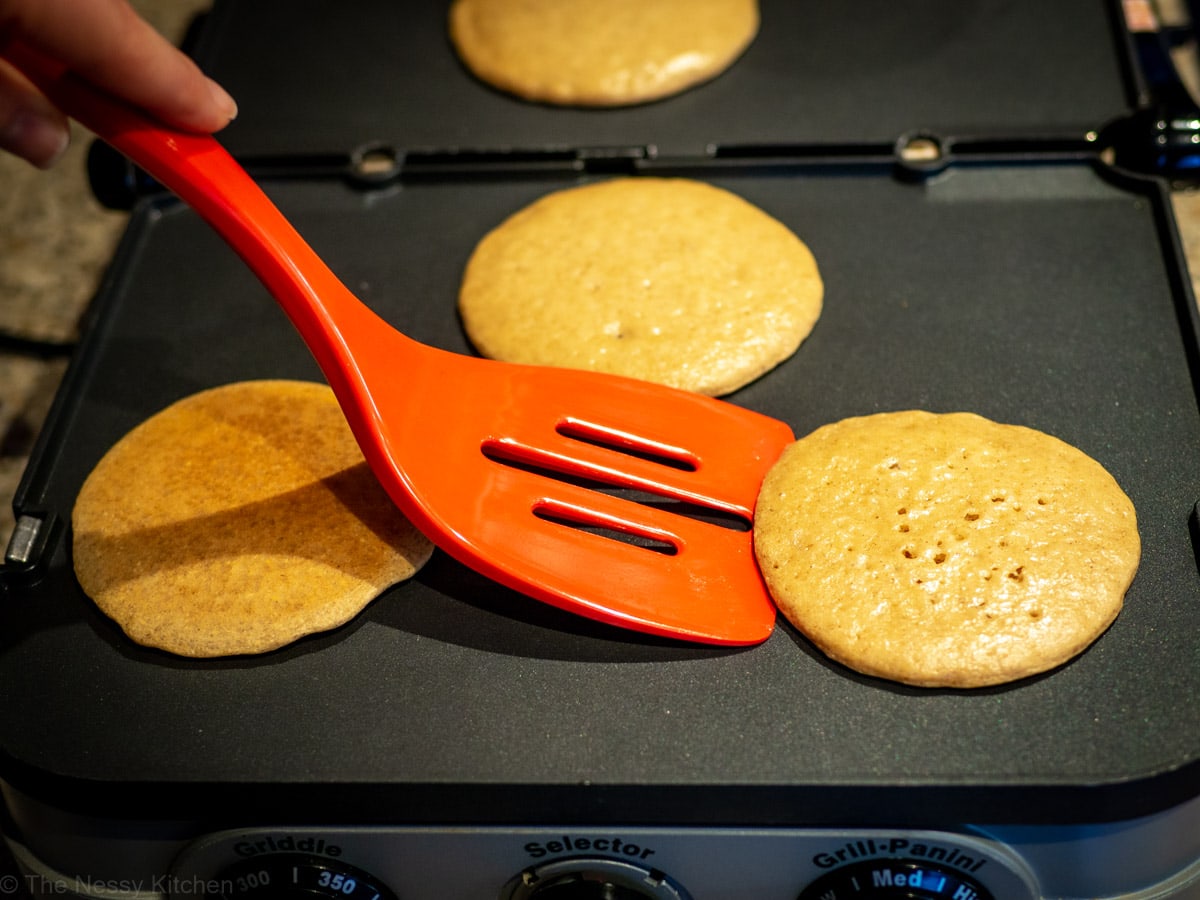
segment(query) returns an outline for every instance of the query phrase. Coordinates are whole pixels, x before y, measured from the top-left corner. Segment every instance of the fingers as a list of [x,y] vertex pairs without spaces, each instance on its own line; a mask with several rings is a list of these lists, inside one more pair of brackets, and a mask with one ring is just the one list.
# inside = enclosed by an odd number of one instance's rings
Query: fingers
[[8,0],[29,8],[23,17],[28,33],[23,37],[43,52],[53,55],[85,79],[174,126],[188,130],[211,132],[226,126],[236,114],[235,103],[188,58],[148,24],[123,0]]
[[[221,87],[203,74],[194,62],[158,33],[123,0],[0,0],[0,46],[6,39],[17,38],[66,64],[73,72],[114,95],[179,129],[211,133],[225,127],[236,115],[236,104]],[[32,160],[49,158],[48,147],[61,125],[61,117],[48,109],[48,102],[8,69],[0,77],[0,146],[31,147],[29,151],[13,150]]]
[[16,155],[43,169],[51,167],[67,148],[70,135],[66,117],[12,68],[0,60],[0,148]]

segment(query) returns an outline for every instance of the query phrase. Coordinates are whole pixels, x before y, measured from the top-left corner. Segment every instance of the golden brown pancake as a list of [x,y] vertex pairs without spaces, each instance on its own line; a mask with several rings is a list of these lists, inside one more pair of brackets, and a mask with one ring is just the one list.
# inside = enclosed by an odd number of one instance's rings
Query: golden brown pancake
[[754,38],[760,23],[756,0],[589,0],[455,0],[449,14],[449,36],[462,61],[478,78],[502,90],[529,100],[561,105],[612,106],[635,104],[672,95],[716,76],[732,65]]
[[265,652],[346,623],[387,587],[412,576],[430,557],[433,547],[398,510],[371,474],[328,386],[287,380],[229,384],[179,400],[133,429],[108,451],[83,484],[72,513],[74,565],[82,589],[137,643],[185,656],[208,657]]
[[822,308],[823,286],[812,252],[788,228],[745,200],[723,189],[693,180],[633,177],[605,181],[551,193],[513,215],[481,240],[467,264],[459,294],[459,309],[470,340],[481,354],[501,360],[615,373],[711,395],[724,395],[754,380],[790,356],[814,327]]
[[1090,645],[1116,618],[1140,560],[1140,543],[1133,504],[1106,470],[1083,452],[1049,435],[1021,426],[999,424],[969,413],[943,414],[907,411],[852,418],[824,426],[790,446],[764,480],[753,523],[756,555],[770,591],[786,618],[830,657],[859,672],[915,685],[962,688],[999,684],[1043,672],[1063,664]]

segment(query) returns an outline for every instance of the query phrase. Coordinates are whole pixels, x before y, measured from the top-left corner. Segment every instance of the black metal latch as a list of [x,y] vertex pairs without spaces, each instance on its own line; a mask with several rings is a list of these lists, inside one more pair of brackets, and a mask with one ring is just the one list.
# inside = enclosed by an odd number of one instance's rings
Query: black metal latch
[[1153,21],[1139,27],[1132,23],[1131,39],[1146,89],[1145,107],[1133,115],[1104,129],[1099,144],[1110,149],[1113,163],[1119,168],[1182,182],[1200,182],[1200,107],[1180,76],[1171,52],[1173,46],[1196,38],[1190,28],[1162,29]]

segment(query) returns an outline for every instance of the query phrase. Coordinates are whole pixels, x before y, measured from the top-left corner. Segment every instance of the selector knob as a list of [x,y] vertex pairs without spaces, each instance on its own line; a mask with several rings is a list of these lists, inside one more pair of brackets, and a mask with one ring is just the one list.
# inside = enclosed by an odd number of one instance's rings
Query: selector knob
[[214,881],[218,891],[208,894],[208,900],[319,900],[396,900],[394,894],[375,877],[364,871],[336,860],[317,856],[284,853],[255,856],[238,862],[223,870]]
[[994,900],[993,895],[975,879],[961,871],[934,863],[907,859],[890,859],[884,858],[859,862],[829,872],[807,887],[797,900]]
[[574,857],[527,869],[511,880],[501,894],[501,900],[690,900],[685,892],[662,872],[613,859]]
[[644,900],[645,894],[634,889],[603,881],[579,878],[551,884],[539,891],[537,895],[538,900]]

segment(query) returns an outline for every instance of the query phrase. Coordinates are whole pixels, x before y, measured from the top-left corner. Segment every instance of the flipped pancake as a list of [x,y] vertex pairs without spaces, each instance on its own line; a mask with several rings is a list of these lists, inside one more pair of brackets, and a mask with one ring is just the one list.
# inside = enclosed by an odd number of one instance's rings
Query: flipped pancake
[[1008,682],[1058,667],[1090,645],[1116,618],[1140,560],[1140,542],[1133,505],[1109,473],[1080,450],[1034,429],[996,423],[972,414],[905,411],[847,419],[820,428],[790,446],[764,480],[754,520],[755,552],[769,589],[786,618],[832,658],[862,673],[916,685],[967,688]]
[[716,76],[732,65],[757,34],[759,18],[756,0],[606,0],[602,2],[575,0],[455,0],[449,15],[449,36],[461,60],[481,80],[524,99],[553,104],[603,107],[636,104],[672,95]]
[[811,251],[789,228],[726,189],[687,179],[634,177],[609,180],[550,193],[511,216],[481,240],[468,262],[460,288],[459,308],[468,336],[480,354],[505,361],[575,368],[619,374],[712,395],[724,395],[754,380],[793,354],[815,325],[823,305],[823,285]]
[[118,441],[100,461],[81,487],[72,515],[74,568],[84,592],[136,642],[183,656],[206,657],[265,652],[346,623],[389,586],[412,576],[431,556],[432,546],[398,510],[369,471],[330,388],[321,384],[286,381],[235,383],[186,397],[149,418]]

